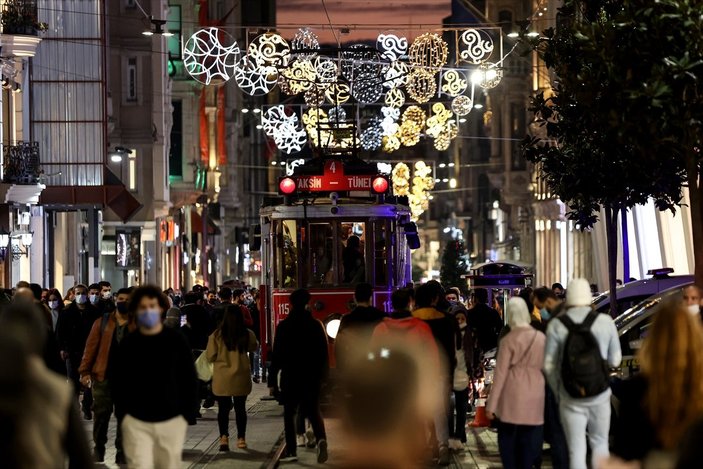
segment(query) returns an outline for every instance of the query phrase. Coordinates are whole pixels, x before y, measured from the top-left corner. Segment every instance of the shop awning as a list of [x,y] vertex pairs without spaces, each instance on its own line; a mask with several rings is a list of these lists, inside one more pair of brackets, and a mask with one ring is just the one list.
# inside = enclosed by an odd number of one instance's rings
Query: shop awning
[[[201,215],[193,208],[191,211],[191,231],[194,233],[198,233],[202,232],[202,225],[203,223]],[[222,233],[220,229],[208,216],[207,223],[208,234],[213,235],[218,235]]]

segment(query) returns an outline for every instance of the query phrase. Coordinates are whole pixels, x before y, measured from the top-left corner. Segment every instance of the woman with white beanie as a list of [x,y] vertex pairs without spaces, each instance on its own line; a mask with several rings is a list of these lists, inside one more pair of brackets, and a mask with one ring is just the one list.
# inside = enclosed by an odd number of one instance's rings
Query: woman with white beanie
[[498,443],[503,465],[505,469],[531,468],[540,457],[543,439],[545,384],[542,368],[544,359],[545,337],[543,333],[530,326],[531,317],[526,304],[522,298],[514,297],[509,300],[507,308],[507,316],[510,332],[502,339],[498,356],[493,385],[487,403],[488,416],[499,419],[498,432]]

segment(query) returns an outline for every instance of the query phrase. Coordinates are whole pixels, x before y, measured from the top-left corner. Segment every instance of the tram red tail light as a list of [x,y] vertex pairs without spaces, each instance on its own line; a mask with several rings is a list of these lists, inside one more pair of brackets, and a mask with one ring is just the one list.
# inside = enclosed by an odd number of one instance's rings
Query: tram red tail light
[[387,179],[379,176],[372,180],[372,186],[373,192],[377,194],[381,194],[386,193],[389,187],[389,183]]
[[282,194],[289,195],[295,192],[297,187],[296,182],[291,178],[287,177],[280,180],[279,185],[279,189]]

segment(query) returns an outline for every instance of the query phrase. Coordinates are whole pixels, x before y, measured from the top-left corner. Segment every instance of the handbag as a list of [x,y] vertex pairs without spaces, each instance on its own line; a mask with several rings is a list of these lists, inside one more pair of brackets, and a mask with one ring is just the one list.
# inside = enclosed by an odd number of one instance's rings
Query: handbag
[[207,360],[206,353],[203,351],[195,361],[195,366],[198,379],[202,381],[207,382],[211,381],[213,376],[213,364]]

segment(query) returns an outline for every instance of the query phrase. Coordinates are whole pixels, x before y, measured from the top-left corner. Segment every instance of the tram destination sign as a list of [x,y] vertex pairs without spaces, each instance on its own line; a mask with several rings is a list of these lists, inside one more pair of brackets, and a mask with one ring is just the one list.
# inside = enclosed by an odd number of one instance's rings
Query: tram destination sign
[[323,175],[293,175],[283,178],[279,182],[279,191],[284,194],[320,192],[342,192],[359,191],[372,192],[378,194],[385,193],[389,187],[388,179],[378,174],[358,175],[349,175],[345,174],[343,164],[339,161],[328,161],[325,165]]

